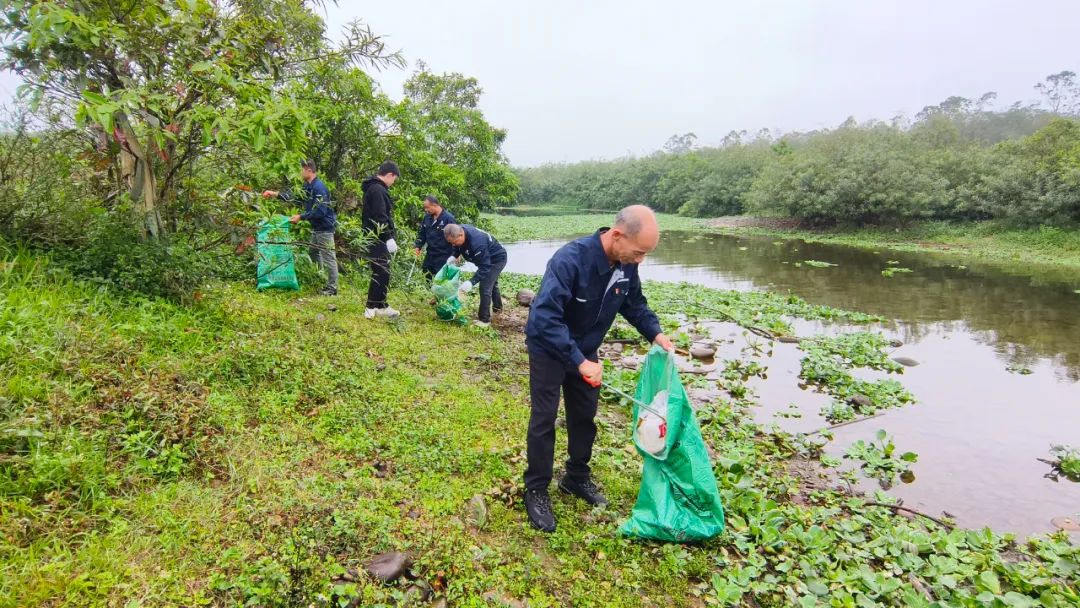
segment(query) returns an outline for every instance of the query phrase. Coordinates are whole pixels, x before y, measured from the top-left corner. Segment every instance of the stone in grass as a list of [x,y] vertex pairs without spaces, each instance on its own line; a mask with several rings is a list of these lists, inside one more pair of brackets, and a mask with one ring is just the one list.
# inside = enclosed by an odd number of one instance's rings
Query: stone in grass
[[422,602],[427,602],[432,597],[433,592],[430,586],[424,581],[420,580],[414,584],[409,586],[405,593],[403,605],[413,605]]
[[494,591],[489,591],[483,594],[482,598],[487,602],[503,608],[523,608],[524,604],[518,600],[508,597],[501,593]]
[[390,552],[378,555],[371,559],[365,566],[365,570],[372,576],[384,583],[389,583],[399,578],[406,573],[409,568],[412,564],[412,558],[407,552]]
[[920,363],[916,360],[909,357],[894,357],[891,359],[895,362],[907,367],[911,367],[918,366]]
[[484,496],[476,493],[469,501],[467,510],[466,519],[469,523],[479,529],[484,529],[488,520],[488,510]]
[[517,292],[516,298],[517,297],[518,304],[526,307],[530,306],[536,295],[534,291],[529,289],[522,289]]

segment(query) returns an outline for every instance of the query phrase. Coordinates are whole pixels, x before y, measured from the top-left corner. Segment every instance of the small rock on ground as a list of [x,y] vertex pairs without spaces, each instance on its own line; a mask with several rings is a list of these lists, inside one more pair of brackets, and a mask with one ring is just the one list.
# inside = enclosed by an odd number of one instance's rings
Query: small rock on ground
[[694,359],[705,360],[713,358],[715,356],[717,348],[711,344],[693,344],[690,350],[690,354]]
[[527,289],[522,289],[517,292],[516,298],[518,302],[521,306],[530,306],[536,295],[534,291]]
[[385,583],[391,582],[402,576],[412,564],[412,558],[408,553],[402,552],[391,552],[378,555],[371,559],[365,566],[365,570],[374,577]]
[[483,594],[483,599],[487,602],[491,603],[502,608],[525,608],[523,603],[515,599],[509,598],[502,594],[494,591],[490,591]]

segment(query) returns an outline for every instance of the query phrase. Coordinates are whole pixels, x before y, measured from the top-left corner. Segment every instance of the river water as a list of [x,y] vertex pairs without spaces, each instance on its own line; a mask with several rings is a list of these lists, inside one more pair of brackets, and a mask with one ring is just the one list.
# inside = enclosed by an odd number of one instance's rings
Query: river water
[[[896,252],[768,238],[665,232],[658,248],[640,268],[644,280],[683,281],[721,289],[760,290],[797,294],[812,303],[881,315],[889,321],[868,327],[905,343],[893,353],[920,361],[897,377],[919,402],[837,430],[828,451],[838,457],[854,439],[872,440],[876,430],[883,427],[894,437],[898,451],[916,451],[915,482],[895,486],[889,492],[911,507],[933,514],[948,512],[965,528],[986,526],[1023,535],[1052,531],[1051,518],[1080,515],[1080,483],[1046,478],[1052,444],[1080,445],[1080,292],[1080,272],[973,261],[951,255]],[[771,356],[761,362],[769,367],[768,379],[752,381],[761,403],[757,417],[790,430],[811,430],[829,424],[817,413],[829,398],[798,386],[800,351],[795,344],[776,344]],[[508,271],[541,275],[549,258],[565,241],[529,241],[508,244]],[[865,329],[801,321],[794,324],[799,336]],[[794,403],[799,407],[800,418],[775,417]],[[737,343],[721,351],[718,357],[738,357]],[[892,266],[912,270],[887,277],[881,271]],[[824,268],[805,265],[807,259],[837,264]],[[719,332],[737,334],[733,326]],[[877,378],[873,372],[856,376]]]

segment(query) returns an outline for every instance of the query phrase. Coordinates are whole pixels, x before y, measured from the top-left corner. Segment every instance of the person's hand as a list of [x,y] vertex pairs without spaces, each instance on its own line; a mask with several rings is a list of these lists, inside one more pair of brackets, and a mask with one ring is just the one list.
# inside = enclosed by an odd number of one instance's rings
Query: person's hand
[[301,218],[302,217],[298,214],[294,215],[289,218],[289,222],[295,224],[299,222]]
[[593,387],[599,387],[602,381],[603,365],[586,359],[578,367],[579,372],[586,383]]
[[265,190],[262,194],[263,198],[271,198],[276,197],[280,194],[279,193],[278,191],[269,190]]
[[420,248],[414,248],[413,251],[414,255],[418,258],[421,257],[421,253],[422,253]]
[[387,249],[390,254],[396,253],[400,249],[394,238],[387,240],[386,245]]
[[674,353],[675,347],[671,340],[664,334],[660,332],[655,338],[653,343],[660,346],[670,353]]

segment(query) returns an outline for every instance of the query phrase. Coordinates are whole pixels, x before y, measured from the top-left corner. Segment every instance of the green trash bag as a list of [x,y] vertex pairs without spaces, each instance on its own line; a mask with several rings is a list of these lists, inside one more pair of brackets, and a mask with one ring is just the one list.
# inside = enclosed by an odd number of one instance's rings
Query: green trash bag
[[295,259],[291,246],[284,244],[270,244],[270,242],[281,243],[291,242],[289,217],[282,215],[276,215],[260,225],[257,235],[257,290],[261,291],[270,288],[277,288],[291,290],[300,290],[295,269]]
[[462,304],[457,294],[461,283],[461,270],[456,266],[445,264],[433,278],[431,290],[436,297],[435,311],[439,319],[464,325],[468,322],[467,316],[462,310]]
[[696,542],[712,538],[724,532],[724,512],[709,456],[688,398],[680,381],[673,356],[661,347],[655,345],[646,357],[636,389],[633,424],[635,446],[644,459],[643,477],[638,497],[630,518],[618,530],[626,536],[669,542]]

